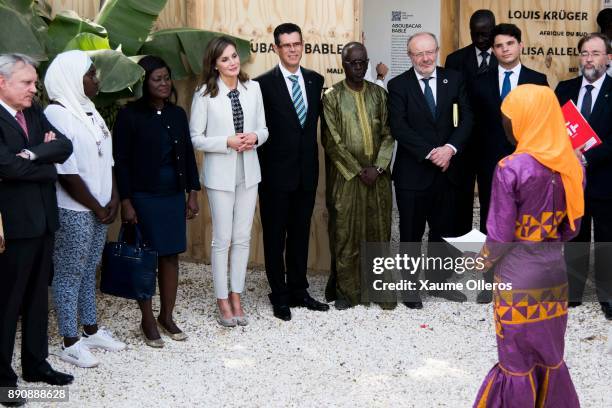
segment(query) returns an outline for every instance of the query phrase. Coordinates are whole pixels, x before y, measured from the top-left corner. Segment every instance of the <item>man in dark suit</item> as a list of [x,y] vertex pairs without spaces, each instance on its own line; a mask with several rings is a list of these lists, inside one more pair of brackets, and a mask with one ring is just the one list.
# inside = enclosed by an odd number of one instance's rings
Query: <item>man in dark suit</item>
[[[498,62],[498,67],[478,77],[470,83],[470,94],[475,114],[474,140],[477,160],[477,173],[478,191],[480,206],[480,229],[485,234],[491,191],[491,186],[494,170],[499,160],[513,152],[515,148],[507,139],[502,125],[501,112],[501,104],[505,96],[513,89],[522,84],[532,84],[548,86],[546,75],[532,70],[521,64],[520,55],[523,48],[520,29],[512,24],[498,24],[493,31],[493,52]],[[482,291],[478,297],[478,303],[489,303],[492,299],[492,291]],[[491,269],[485,275],[486,282],[492,282],[493,273]]]
[[[472,14],[469,24],[472,43],[450,54],[446,59],[445,68],[453,69],[462,73],[464,81],[468,84],[476,80],[477,76],[482,75],[488,71],[497,69],[497,60],[492,52],[492,32],[495,25],[495,17],[491,10],[480,9]],[[474,195],[476,176],[476,156],[474,142],[474,138],[470,137],[463,154],[466,158],[464,180],[458,191],[456,211],[457,233],[461,235],[465,234],[472,230]],[[470,87],[467,84],[468,96],[470,97]],[[471,106],[475,104],[470,100]]]
[[[72,144],[49,124],[38,105],[31,103],[36,91],[37,76],[34,63],[29,57],[18,54],[2,54],[0,59],[0,211],[4,219],[6,250],[0,257],[0,387],[16,387],[17,377],[11,366],[18,316],[22,315],[22,372],[25,381],[62,385],[72,382],[73,377],[53,370],[46,360],[48,353],[47,324],[47,293],[55,231],[59,228],[55,184],[57,176],[54,164],[64,162],[72,152]],[[12,405],[18,405],[25,401],[11,401]]]
[[586,168],[585,211],[578,236],[566,246],[565,254],[568,265],[569,299],[570,306],[577,306],[581,304],[589,267],[589,253],[591,237],[591,221],[594,229],[595,252],[594,257],[595,282],[597,290],[597,295],[606,318],[612,321],[612,249],[609,244],[612,240],[612,158],[612,78],[606,74],[608,59],[612,52],[609,39],[602,33],[591,33],[580,40],[578,44],[580,55],[580,71],[582,75],[576,78],[560,82],[555,91],[561,105],[572,100],[601,140],[602,144],[585,152],[583,158]]
[[274,29],[274,49],[280,60],[280,64],[257,78],[262,92],[269,135],[268,142],[258,149],[262,178],[259,188],[260,215],[262,223],[266,272],[271,289],[270,297],[275,317],[287,321],[291,319],[290,307],[306,307],[311,310],[326,311],[329,306],[314,299],[308,294],[307,267],[310,224],[318,180],[318,158],[317,127],[320,110],[320,100],[324,79],[320,74],[299,66],[303,51],[303,41],[300,27],[291,23],[284,23]]
[[[434,34],[422,32],[411,36],[408,42],[408,53],[414,67],[388,82],[390,124],[392,135],[399,143],[392,175],[400,218],[400,241],[409,246],[408,251],[411,256],[420,256],[420,245],[427,222],[429,226],[429,243],[442,242],[442,236],[455,236],[454,209],[463,166],[462,153],[471,131],[472,123],[472,114],[462,76],[458,72],[437,67],[438,44]],[[458,301],[466,300],[465,295],[457,291],[430,291],[431,295]],[[422,302],[416,293],[404,304],[411,308],[422,308]],[[433,272],[428,270],[427,277],[433,282],[441,282],[446,276],[440,271]],[[459,117],[454,118],[455,109]],[[429,250],[428,256],[435,255]],[[415,274],[410,279],[417,279]]]

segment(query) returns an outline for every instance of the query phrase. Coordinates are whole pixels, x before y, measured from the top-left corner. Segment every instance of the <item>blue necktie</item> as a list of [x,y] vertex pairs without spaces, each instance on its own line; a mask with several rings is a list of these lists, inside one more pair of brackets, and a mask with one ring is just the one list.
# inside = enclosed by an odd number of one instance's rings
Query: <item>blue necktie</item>
[[582,101],[582,103],[580,111],[583,116],[587,121],[590,117],[591,112],[592,108],[592,93],[591,93],[595,86],[591,85],[585,85],[586,91]]
[[433,78],[423,78],[421,79],[424,83],[424,95],[428,106],[433,117],[435,118],[436,114],[436,106],[431,87],[429,85],[429,80]]
[[502,86],[501,95],[502,102],[507,95],[511,91],[510,76],[514,72],[510,71],[506,71]]
[[295,109],[300,123],[302,127],[304,127],[306,118],[307,110],[304,102],[302,93],[301,88],[299,84],[297,75],[291,75],[288,77],[292,82],[292,98],[293,104]]

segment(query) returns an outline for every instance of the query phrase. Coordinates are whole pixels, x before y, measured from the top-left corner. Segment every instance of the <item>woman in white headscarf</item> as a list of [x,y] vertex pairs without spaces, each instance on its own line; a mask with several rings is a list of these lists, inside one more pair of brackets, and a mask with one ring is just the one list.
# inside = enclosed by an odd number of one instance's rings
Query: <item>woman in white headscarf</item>
[[[57,193],[60,221],[60,229],[56,232],[54,254],[54,274],[52,286],[60,335],[64,337],[59,357],[63,360],[81,367],[96,367],[99,362],[89,349],[98,348],[116,352],[125,348],[125,344],[117,340],[106,329],[97,327],[96,304],[96,270],[101,258],[108,226],[116,217],[119,202],[113,180],[112,138],[107,126],[90,99],[97,94],[99,88],[95,66],[85,52],[75,50],[59,54],[50,65],[45,76],[45,86],[51,103],[45,110],[45,114],[51,124],[63,133],[73,143],[73,153],[62,165],[56,165],[58,176]],[[79,335],[78,326],[79,319],[84,331]]]

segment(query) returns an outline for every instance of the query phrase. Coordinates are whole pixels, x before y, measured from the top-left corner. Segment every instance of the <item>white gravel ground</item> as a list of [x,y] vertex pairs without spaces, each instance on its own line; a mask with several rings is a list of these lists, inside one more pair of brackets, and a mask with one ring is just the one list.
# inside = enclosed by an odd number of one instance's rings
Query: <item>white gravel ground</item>
[[[126,407],[225,406],[284,407],[290,406],[395,407],[468,407],[472,404],[482,380],[497,359],[491,305],[441,303],[427,302],[421,311],[409,310],[402,305],[392,311],[383,311],[378,306],[359,307],[346,311],[313,312],[302,309],[292,309],[293,320],[285,323],[273,317],[267,298],[267,283],[262,269],[249,272],[244,304],[252,323],[244,328],[222,328],[214,321],[215,305],[209,265],[181,263],[181,278],[176,316],[177,323],[191,336],[186,342],[175,342],[164,336],[167,346],[159,351],[145,345],[138,330],[139,312],[133,302],[102,295],[98,299],[100,322],[129,344],[128,349],[117,353],[95,351],[102,363],[95,369],[82,369],[63,362],[53,355],[49,360],[55,368],[75,374],[76,379],[70,390],[70,402],[54,404],[59,407]],[[602,354],[610,322],[606,321],[596,305],[591,304],[571,310],[566,345],[566,359],[583,407],[612,407],[612,356]],[[319,274],[310,277],[311,293],[318,298],[322,297],[326,276]],[[60,344],[53,315],[50,322],[51,352]]]
[[[293,321],[283,322],[274,318],[267,298],[268,286],[263,269],[249,270],[243,304],[252,322],[245,328],[223,328],[215,322],[216,308],[209,265],[182,262],[178,299],[175,317],[178,324],[190,337],[186,342],[175,342],[164,336],[166,348],[159,350],[145,346],[138,328],[139,312],[134,302],[102,295],[98,299],[99,321],[129,345],[126,351],[115,353],[95,351],[101,362],[99,367],[91,369],[77,368],[52,356],[48,359],[55,368],[75,375],[68,403],[43,404],[60,407],[211,407],[224,406],[253,407],[471,407],[484,376],[497,361],[497,355],[491,305],[426,302],[423,310],[413,311],[400,304],[394,311],[383,311],[378,306],[358,307],[346,311],[312,312],[305,309],[292,309]],[[612,407],[612,355],[603,354],[608,332],[612,323],[605,320],[597,304],[590,303],[570,311],[566,343],[566,360],[583,407]],[[311,295],[322,300],[327,275],[315,274],[309,277]],[[51,311],[50,328],[51,352],[58,349],[60,342],[54,315]],[[397,242],[397,211],[392,235]],[[153,307],[159,308],[157,296]]]

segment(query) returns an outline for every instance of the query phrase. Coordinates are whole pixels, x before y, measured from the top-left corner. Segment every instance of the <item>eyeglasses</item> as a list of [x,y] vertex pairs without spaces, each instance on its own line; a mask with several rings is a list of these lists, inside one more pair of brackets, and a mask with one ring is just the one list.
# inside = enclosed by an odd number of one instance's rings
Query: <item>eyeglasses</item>
[[590,56],[596,58],[606,55],[605,53],[600,51],[596,51],[592,52],[583,51],[579,54],[581,58],[586,58]]
[[360,66],[367,66],[369,62],[369,59],[364,59],[366,60],[355,60],[351,61],[347,60],[344,60],[344,62],[354,68]]
[[303,46],[303,43],[301,42],[297,42],[293,43],[279,44],[278,47],[286,51],[290,50],[295,48],[295,49],[299,48]]
[[428,57],[432,57],[437,53],[438,49],[437,47],[435,50],[425,51],[417,53],[415,53],[409,52],[410,55],[415,58],[420,59],[426,56]]

